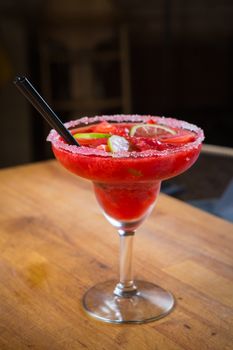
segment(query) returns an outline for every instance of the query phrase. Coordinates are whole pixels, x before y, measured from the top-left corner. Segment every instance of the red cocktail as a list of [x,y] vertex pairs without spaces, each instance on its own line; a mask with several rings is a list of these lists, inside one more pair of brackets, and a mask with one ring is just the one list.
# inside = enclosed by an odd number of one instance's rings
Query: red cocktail
[[87,292],[84,298],[85,309],[94,316],[104,321],[117,323],[130,322],[141,323],[156,319],[165,315],[172,309],[174,302],[172,295],[161,288],[151,283],[133,280],[131,264],[132,241],[135,231],[152,210],[159,192],[161,181],[175,176],[187,170],[196,160],[200,152],[203,135],[202,130],[191,124],[173,119],[147,116],[128,116],[121,115],[117,116],[87,117],[66,124],[80,143],[81,147],[67,145],[53,129],[47,139],[52,142],[53,151],[56,157],[62,165],[72,172],[93,182],[95,194],[105,216],[112,225],[117,228],[121,238],[120,277],[120,282],[109,281],[99,284]]

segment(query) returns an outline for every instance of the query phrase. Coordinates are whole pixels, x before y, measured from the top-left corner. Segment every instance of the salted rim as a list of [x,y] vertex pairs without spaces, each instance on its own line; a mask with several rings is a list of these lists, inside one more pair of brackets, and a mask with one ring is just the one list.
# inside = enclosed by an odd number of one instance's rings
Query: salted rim
[[108,152],[94,148],[90,148],[86,146],[81,146],[69,145],[60,139],[60,136],[53,128],[50,132],[47,138],[47,141],[50,141],[55,148],[63,150],[69,152],[73,154],[89,156],[94,156],[117,158],[131,158],[160,156],[164,156],[168,154],[181,152],[190,150],[194,148],[198,148],[204,139],[204,134],[202,129],[193,124],[184,121],[171,118],[162,117],[146,115],[114,115],[110,116],[106,115],[102,115],[104,116],[85,117],[65,123],[66,128],[73,128],[86,125],[104,121],[113,122],[131,122],[135,123],[146,122],[149,120],[153,120],[159,124],[160,124],[176,128],[176,127],[192,131],[196,133],[197,137],[195,141],[186,144],[172,149],[164,150],[160,151],[155,149],[138,152],[134,151],[130,152],[122,152],[114,153]]

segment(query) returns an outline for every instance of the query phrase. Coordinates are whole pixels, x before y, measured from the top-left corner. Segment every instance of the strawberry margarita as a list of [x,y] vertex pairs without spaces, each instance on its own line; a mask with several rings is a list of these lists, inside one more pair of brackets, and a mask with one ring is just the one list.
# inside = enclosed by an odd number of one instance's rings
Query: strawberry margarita
[[171,293],[153,283],[145,281],[134,281],[132,270],[132,253],[133,239],[135,231],[150,213],[154,205],[160,189],[161,181],[175,176],[187,170],[195,161],[200,153],[202,141],[204,137],[202,130],[191,124],[173,119],[136,115],[130,116],[118,115],[118,116],[87,117],[65,124],[77,140],[80,146],[68,145],[53,129],[49,135],[48,140],[52,142],[53,152],[60,163],[70,171],[93,182],[95,194],[106,218],[113,226],[117,228],[120,236],[120,277],[119,281],[112,280],[99,283],[87,291],[83,299],[84,309],[92,316],[102,321],[116,323],[142,323],[152,321],[164,316],[172,310],[174,305],[174,299]]

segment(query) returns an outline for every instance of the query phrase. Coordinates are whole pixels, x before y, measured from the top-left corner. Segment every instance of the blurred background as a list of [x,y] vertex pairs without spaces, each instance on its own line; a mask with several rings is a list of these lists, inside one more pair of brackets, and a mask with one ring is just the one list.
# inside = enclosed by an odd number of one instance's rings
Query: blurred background
[[[64,122],[85,115],[91,115],[115,113],[132,113],[171,116],[198,124],[205,130],[207,143],[230,148],[233,140],[233,2],[228,0],[67,0],[0,0],[0,102],[1,110],[0,167],[7,167],[52,158],[50,146],[45,140],[49,128],[38,114],[17,91],[12,82],[17,73],[27,75]],[[220,198],[229,184],[233,173],[232,150],[226,154],[223,147],[218,155],[204,152],[196,166],[186,174],[180,176],[164,190],[187,200]]]

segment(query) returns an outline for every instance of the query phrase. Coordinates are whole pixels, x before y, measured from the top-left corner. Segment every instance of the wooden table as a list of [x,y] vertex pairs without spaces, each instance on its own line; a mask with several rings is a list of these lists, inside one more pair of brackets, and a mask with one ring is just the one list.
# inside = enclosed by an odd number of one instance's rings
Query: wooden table
[[134,262],[135,274],[137,278],[156,282],[174,293],[177,303],[173,312],[161,320],[141,325],[115,325],[99,322],[86,315],[80,302],[86,289],[98,282],[118,276],[118,236],[102,216],[93,196],[90,183],[76,177],[60,167],[54,160],[31,165],[2,170],[0,174],[1,197],[0,224],[0,349],[36,349],[40,350],[75,349],[141,349],[177,350],[184,349],[203,350],[208,349],[215,350],[232,349],[233,343],[231,338],[233,318],[232,246],[233,236],[233,225],[169,197],[161,195],[156,208],[151,216],[138,231],[135,241]]

